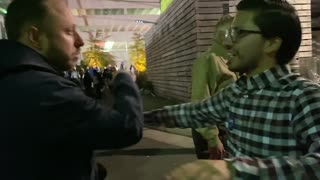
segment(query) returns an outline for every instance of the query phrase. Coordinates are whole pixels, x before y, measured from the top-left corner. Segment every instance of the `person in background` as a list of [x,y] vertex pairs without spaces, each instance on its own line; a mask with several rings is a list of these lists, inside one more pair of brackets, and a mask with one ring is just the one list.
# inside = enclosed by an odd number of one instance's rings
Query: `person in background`
[[0,153],[0,169],[1,179],[6,180],[100,180],[104,179],[105,171],[101,171],[101,166],[97,167],[93,154],[96,149],[114,149],[126,147],[138,143],[142,137],[143,127],[142,101],[137,87],[129,74],[119,73],[114,79],[111,90],[114,96],[114,102],[111,108],[107,108],[98,101],[85,95],[82,89],[71,81],[63,77],[63,71],[68,71],[75,67],[80,55],[80,48],[85,44],[76,30],[73,18],[66,0],[15,0],[10,3],[5,16],[5,26],[9,40],[0,40],[0,52],[2,58],[0,62],[0,82],[3,87],[0,90],[0,105],[1,123],[0,140],[1,144]]
[[[227,30],[230,29],[230,26],[233,19],[230,15],[224,15],[219,21],[216,25],[216,29],[214,37],[212,46],[198,58],[194,62],[192,70],[192,101],[197,102],[208,98],[213,95],[221,89],[228,85],[236,80],[236,75],[228,69],[226,62],[227,55],[227,51],[222,44],[224,40]],[[225,151],[224,146],[219,137],[225,140],[226,132],[222,130],[218,131],[220,130],[216,127],[212,128],[206,128],[192,129],[192,135],[194,143],[197,156],[200,159],[221,159],[224,152]]]
[[72,81],[80,87],[81,87],[80,75],[79,72],[78,72],[76,67],[74,67],[70,72],[71,76],[70,77],[71,82]]
[[83,81],[85,94],[90,97],[95,98],[95,96],[94,85],[92,76],[90,74],[89,69],[87,69],[84,74]]
[[129,70],[133,75],[135,72],[135,67],[132,65],[130,65]]
[[124,62],[121,62],[120,66],[120,70],[124,70],[125,69],[124,66]]
[[106,83],[108,86],[108,88],[111,83],[113,78],[112,69],[111,65],[110,65],[104,69],[103,76],[106,82]]
[[192,128],[211,127],[219,123],[224,123],[228,131],[227,142],[229,158],[222,160],[200,160],[181,166],[168,175],[169,180],[188,179],[206,180],[211,179],[288,179],[293,180],[320,179],[320,85],[290,72],[287,65],[295,56],[300,46],[302,38],[302,27],[296,10],[287,0],[241,0],[236,7],[237,12],[223,45],[228,49],[229,56],[227,64],[229,69],[242,75],[237,81],[206,100],[198,103],[189,103],[172,106],[167,106],[161,109],[145,113],[145,123],[156,125],[164,125],[168,127]]
[[94,75],[93,79],[95,94],[97,99],[101,99],[102,95],[101,97],[102,93],[102,89],[104,88],[104,82],[101,74],[96,70],[94,70]]
[[85,71],[84,68],[80,68],[79,71],[79,78],[82,79],[84,78]]

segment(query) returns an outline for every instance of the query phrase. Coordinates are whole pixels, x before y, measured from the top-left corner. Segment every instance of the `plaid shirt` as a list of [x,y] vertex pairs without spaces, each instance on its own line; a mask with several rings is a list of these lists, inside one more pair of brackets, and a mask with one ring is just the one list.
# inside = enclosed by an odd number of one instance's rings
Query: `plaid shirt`
[[190,103],[172,106],[167,106],[163,109],[154,111],[149,114],[152,118],[154,122],[163,123],[167,126],[186,128],[191,127],[195,128],[212,126],[218,123],[224,123],[228,130],[228,137],[227,144],[231,159],[226,159],[232,163],[236,171],[235,179],[287,179],[291,180],[296,179],[320,179],[320,90],[318,85],[295,75],[290,73],[286,67],[282,66],[277,66],[262,73],[249,78],[242,77],[237,81],[223,90],[215,96],[203,101],[199,103]]

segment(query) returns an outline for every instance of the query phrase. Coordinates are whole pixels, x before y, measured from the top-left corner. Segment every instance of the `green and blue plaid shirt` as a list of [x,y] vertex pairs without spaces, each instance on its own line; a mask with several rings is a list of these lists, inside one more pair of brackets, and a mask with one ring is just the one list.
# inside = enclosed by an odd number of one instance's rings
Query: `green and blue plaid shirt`
[[284,66],[277,66],[262,73],[249,78],[243,77],[223,90],[215,96],[203,101],[199,103],[190,103],[164,107],[164,109],[156,110],[146,115],[146,122],[148,122],[148,117],[152,117],[151,121],[163,123],[170,127],[191,128],[209,127],[218,123],[224,123],[228,130],[228,137],[227,144],[231,159],[227,159],[232,162],[236,170],[236,175],[235,179],[291,179],[320,179],[320,86],[312,82],[290,73],[288,69]]

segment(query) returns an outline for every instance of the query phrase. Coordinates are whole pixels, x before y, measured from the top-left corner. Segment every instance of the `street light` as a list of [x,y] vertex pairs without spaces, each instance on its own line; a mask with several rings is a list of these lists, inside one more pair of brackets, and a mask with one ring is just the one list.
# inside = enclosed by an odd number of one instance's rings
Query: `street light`
[[136,23],[149,24],[158,24],[156,22],[152,22],[143,20],[135,20]]
[[3,8],[0,7],[0,12],[4,14],[7,14],[7,10]]
[[109,41],[105,42],[105,44],[104,49],[109,52],[110,50],[111,52],[112,46],[113,48],[114,42],[113,41]]

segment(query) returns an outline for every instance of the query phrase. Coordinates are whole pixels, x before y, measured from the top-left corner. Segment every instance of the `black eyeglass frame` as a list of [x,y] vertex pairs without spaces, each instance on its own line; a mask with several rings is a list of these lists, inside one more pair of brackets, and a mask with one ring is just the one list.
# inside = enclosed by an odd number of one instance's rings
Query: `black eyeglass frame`
[[230,37],[230,38],[232,42],[232,43],[236,43],[238,41],[242,38],[250,34],[262,34],[262,32],[258,30],[250,30],[238,28],[231,28],[225,32],[227,33],[225,34],[226,38]]

